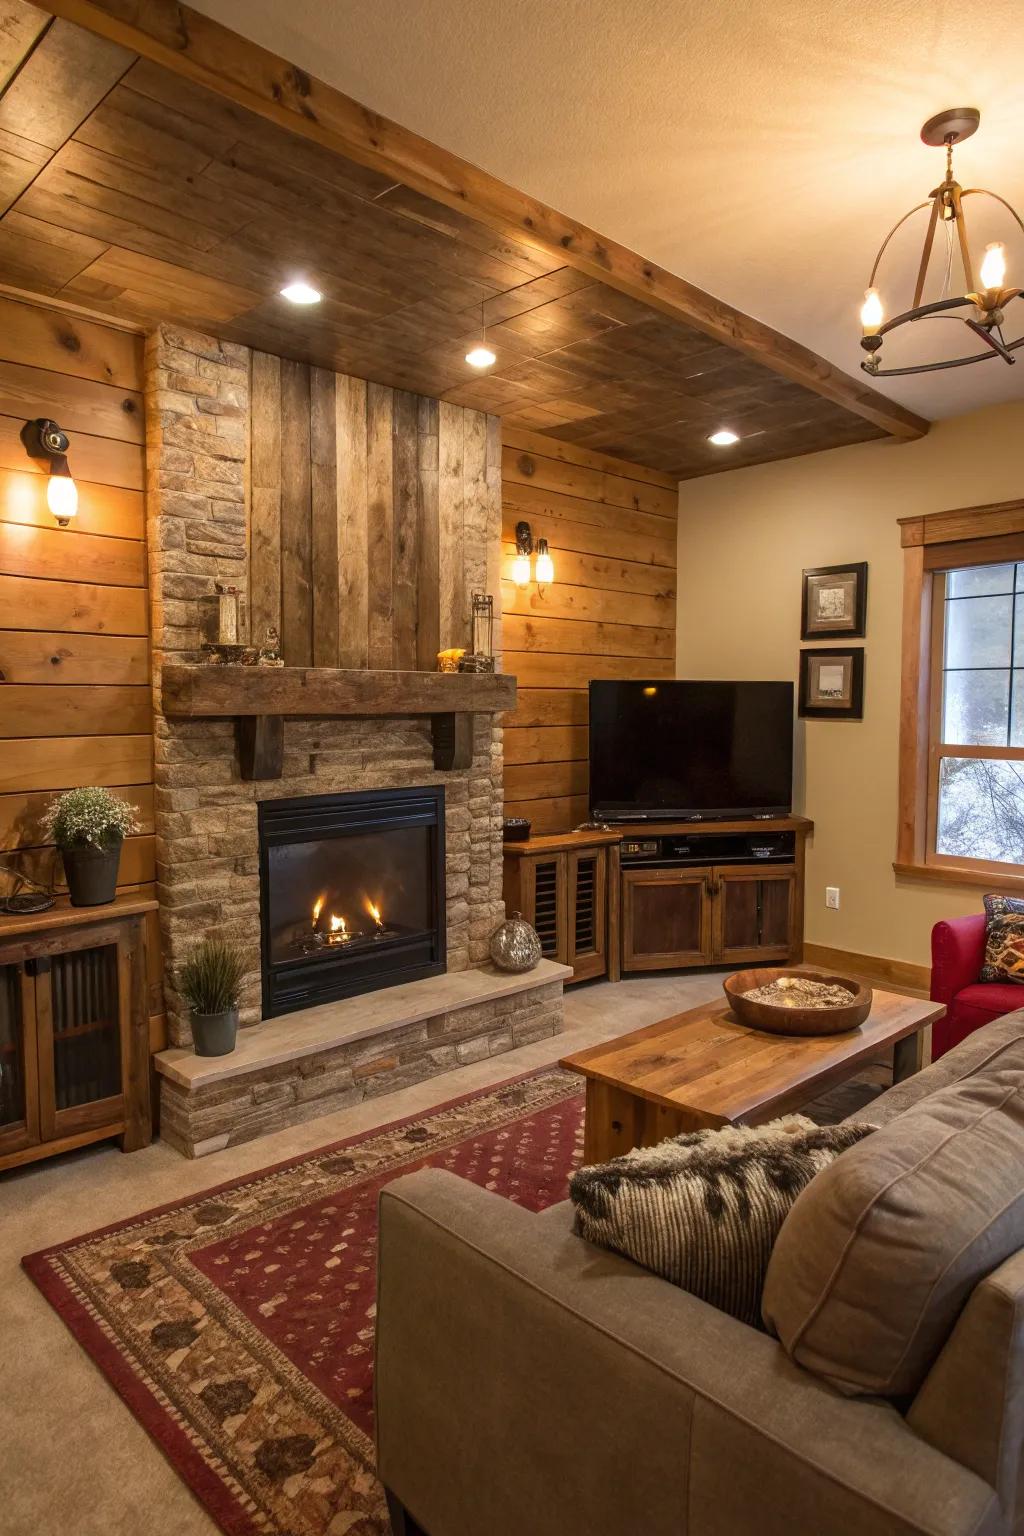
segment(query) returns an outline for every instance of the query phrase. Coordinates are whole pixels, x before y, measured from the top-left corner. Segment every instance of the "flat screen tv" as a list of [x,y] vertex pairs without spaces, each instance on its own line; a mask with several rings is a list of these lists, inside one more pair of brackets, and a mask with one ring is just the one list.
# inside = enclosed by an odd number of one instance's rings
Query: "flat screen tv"
[[590,803],[592,819],[610,821],[707,819],[788,813],[792,804],[793,686],[791,682],[622,681],[598,680],[590,682],[589,706]]

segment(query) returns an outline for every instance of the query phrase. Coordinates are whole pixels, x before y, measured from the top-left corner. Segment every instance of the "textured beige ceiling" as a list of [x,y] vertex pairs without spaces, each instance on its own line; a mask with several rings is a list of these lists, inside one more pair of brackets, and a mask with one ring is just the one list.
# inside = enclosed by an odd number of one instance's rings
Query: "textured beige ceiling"
[[[942,178],[942,152],[924,148],[917,135],[924,118],[950,105],[975,105],[982,110],[982,129],[956,156],[963,186],[987,185],[1024,208],[1024,24],[1015,0],[990,0],[982,6],[913,0],[725,0],[349,0],[191,0],[202,10],[374,108],[803,342],[852,373],[859,367],[857,311],[876,247],[889,227]],[[1024,398],[1024,348],[1014,368],[996,359],[968,368],[877,385],[926,417],[946,417],[998,400]],[[889,340],[888,363],[975,349],[962,326],[930,321]],[[920,223],[897,240],[881,282],[890,312],[907,306],[924,233]],[[979,198],[967,206],[978,227],[978,245],[1005,235],[1011,247],[1011,278],[1024,279],[1024,236]],[[1012,313],[1013,335],[1024,333],[1024,299]],[[931,296],[939,297],[940,263],[936,261]]]

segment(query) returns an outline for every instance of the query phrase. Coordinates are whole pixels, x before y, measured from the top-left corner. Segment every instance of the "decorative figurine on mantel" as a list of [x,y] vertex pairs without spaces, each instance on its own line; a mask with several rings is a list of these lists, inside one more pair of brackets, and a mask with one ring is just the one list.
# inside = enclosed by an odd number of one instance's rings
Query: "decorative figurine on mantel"
[[437,652],[437,671],[444,673],[454,673],[461,670],[461,663],[466,654],[464,648],[454,647]]
[[493,631],[494,619],[493,596],[475,592],[472,596],[472,652],[462,657],[459,663],[459,672],[482,673],[493,673],[495,669],[495,659],[493,651]]
[[284,662],[281,652],[281,645],[278,630],[273,626],[268,626],[263,646],[259,653],[258,662],[259,666],[274,667],[284,667]]

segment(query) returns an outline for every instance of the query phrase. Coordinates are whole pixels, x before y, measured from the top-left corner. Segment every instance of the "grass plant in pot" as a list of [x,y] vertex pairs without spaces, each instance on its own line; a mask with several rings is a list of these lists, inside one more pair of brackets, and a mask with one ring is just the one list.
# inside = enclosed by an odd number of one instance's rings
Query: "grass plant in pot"
[[229,1053],[235,1048],[238,1025],[238,1007],[244,964],[241,954],[236,947],[222,940],[208,938],[199,943],[179,972],[179,987],[191,1011],[191,1024],[195,1053],[201,1056],[216,1056]]
[[123,838],[138,830],[135,807],[101,787],[83,787],[65,791],[50,807],[43,819],[44,830],[53,839],[60,851],[72,905],[80,907],[106,904],[114,900]]

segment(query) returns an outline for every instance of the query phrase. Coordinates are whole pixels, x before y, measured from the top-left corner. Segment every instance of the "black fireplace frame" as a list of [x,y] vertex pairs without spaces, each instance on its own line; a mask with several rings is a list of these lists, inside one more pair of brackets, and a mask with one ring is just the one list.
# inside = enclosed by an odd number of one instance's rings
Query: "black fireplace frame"
[[[277,1017],[298,1010],[446,972],[446,886],[445,789],[441,786],[337,793],[260,801],[259,808],[261,955],[263,1018]],[[273,846],[345,834],[419,825],[429,828],[430,905],[434,928],[421,935],[391,939],[381,951],[272,961],[269,916],[269,854]]]

